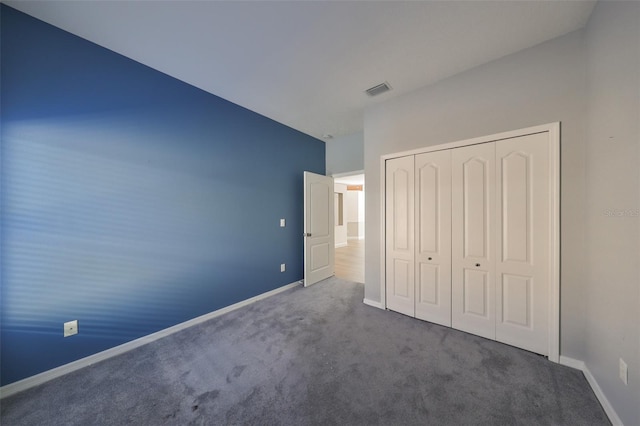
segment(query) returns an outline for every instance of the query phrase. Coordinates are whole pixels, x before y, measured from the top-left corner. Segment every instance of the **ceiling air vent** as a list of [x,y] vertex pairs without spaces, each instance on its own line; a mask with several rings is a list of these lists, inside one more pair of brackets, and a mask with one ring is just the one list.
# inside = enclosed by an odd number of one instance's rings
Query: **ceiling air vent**
[[388,91],[392,89],[388,82],[384,82],[368,89],[365,92],[370,96],[375,96]]

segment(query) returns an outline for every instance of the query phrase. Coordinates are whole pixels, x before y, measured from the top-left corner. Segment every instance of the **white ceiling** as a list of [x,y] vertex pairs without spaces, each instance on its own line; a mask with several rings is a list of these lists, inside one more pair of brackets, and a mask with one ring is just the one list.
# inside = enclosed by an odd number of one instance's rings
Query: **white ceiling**
[[[326,2],[314,1],[234,1],[230,2],[177,0],[171,1],[24,1],[3,1],[15,8],[179,79],[313,136],[320,137],[326,133],[339,136],[363,131],[363,111],[366,107],[427,85],[482,64],[584,27],[592,11],[595,1],[435,1],[421,2],[377,1]],[[363,90],[387,80],[394,89],[375,98],[368,97]]]

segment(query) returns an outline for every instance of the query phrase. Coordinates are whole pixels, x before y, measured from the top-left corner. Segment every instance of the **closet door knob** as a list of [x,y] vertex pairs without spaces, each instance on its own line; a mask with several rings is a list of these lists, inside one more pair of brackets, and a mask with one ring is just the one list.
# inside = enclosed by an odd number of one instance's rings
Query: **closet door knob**
[[481,266],[478,262],[476,265],[476,267],[480,267]]
[[428,260],[432,260],[432,257],[428,257]]

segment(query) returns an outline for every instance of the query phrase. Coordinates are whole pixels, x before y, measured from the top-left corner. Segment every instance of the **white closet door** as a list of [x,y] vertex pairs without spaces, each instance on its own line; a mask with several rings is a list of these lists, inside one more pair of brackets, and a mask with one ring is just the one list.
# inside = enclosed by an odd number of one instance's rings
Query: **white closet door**
[[541,354],[548,355],[549,322],[548,317],[549,295],[549,278],[550,210],[549,153],[548,132],[496,142],[497,176],[498,183],[497,210],[496,315],[496,340]]
[[454,149],[452,153],[452,327],[488,338],[495,339],[495,245],[494,241],[495,229],[495,143],[486,143]]
[[415,317],[421,319],[451,327],[451,149],[422,154],[415,156],[416,216],[415,267],[416,286]]
[[414,155],[395,159],[387,160],[386,165],[386,272],[387,308],[411,316],[415,315],[414,255]]

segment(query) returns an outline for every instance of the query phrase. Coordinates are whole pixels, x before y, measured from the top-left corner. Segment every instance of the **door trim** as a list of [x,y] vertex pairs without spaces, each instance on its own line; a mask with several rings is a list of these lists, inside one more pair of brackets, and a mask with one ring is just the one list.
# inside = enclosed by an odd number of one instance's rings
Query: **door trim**
[[380,279],[380,305],[385,309],[387,308],[386,287],[386,213],[385,209],[386,191],[386,161],[395,158],[491,142],[539,133],[549,133],[549,151],[550,191],[551,197],[549,205],[551,222],[550,226],[549,269],[549,337],[548,360],[559,364],[560,356],[560,122],[546,124],[453,142],[439,144],[412,150],[383,155],[380,158]]

